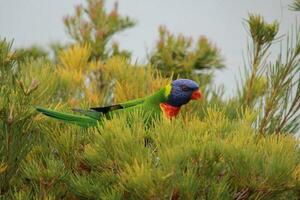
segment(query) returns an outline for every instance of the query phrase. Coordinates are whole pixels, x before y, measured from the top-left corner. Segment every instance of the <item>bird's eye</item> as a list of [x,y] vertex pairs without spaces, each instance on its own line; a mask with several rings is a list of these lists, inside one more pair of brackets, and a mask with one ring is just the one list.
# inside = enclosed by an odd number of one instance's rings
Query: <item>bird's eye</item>
[[186,85],[182,85],[181,88],[182,91],[189,91],[189,89]]

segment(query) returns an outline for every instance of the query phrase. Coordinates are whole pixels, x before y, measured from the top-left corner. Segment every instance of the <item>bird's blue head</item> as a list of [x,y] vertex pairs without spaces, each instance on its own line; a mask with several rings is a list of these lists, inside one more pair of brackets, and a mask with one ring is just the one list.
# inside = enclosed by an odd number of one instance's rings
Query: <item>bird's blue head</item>
[[194,100],[202,98],[201,97],[201,93],[199,89],[199,85],[195,82],[191,80],[187,79],[176,79],[178,80],[174,80],[170,85],[166,87],[166,93],[168,97],[167,99],[168,99],[166,103],[172,106],[179,107],[187,103],[191,100],[194,99]]

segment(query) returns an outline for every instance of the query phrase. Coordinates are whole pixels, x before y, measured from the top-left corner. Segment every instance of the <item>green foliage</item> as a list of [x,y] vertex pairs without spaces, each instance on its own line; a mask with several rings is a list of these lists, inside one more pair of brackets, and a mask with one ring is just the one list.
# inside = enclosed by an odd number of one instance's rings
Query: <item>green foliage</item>
[[[75,12],[73,16],[65,16],[64,21],[65,27],[69,36],[77,43],[81,45],[81,46],[88,45],[91,51],[89,55],[88,59],[97,62],[102,61],[104,62],[111,57],[115,56],[119,56],[129,58],[131,57],[131,53],[128,51],[120,49],[118,44],[116,41],[112,41],[112,37],[118,33],[134,26],[135,22],[127,16],[125,17],[121,16],[118,12],[118,4],[115,2],[114,7],[109,13],[105,9],[105,0],[87,0],[87,4],[85,6],[79,5],[75,8]],[[96,77],[98,84],[95,89],[103,93],[107,92],[106,87],[111,84],[104,79],[101,69],[99,70],[94,70],[92,75]],[[55,53],[58,57],[59,50],[64,49],[64,45],[58,44],[59,43],[51,45]]]
[[23,59],[33,59],[44,58],[48,58],[48,52],[46,51],[42,48],[38,46],[32,46],[28,48],[21,48],[17,49],[16,54],[15,52],[16,59],[20,60]]
[[298,11],[300,11],[300,1],[298,0],[294,0],[292,4],[290,6],[291,10]]
[[[297,143],[292,136],[287,135],[259,138],[253,132],[251,125],[253,114],[247,112],[235,120],[228,119],[223,110],[209,109],[205,120],[200,120],[195,113],[185,118],[179,118],[173,121],[159,120],[150,129],[145,129],[139,113],[125,114],[105,122],[102,127],[86,130],[64,125],[60,128],[54,120],[48,120],[49,125],[42,126],[41,130],[46,134],[42,143],[34,148],[22,164],[22,168],[20,172],[21,184],[27,182],[26,187],[21,190],[38,199],[70,197],[89,199],[168,199],[172,198],[193,199],[226,199],[243,198],[274,199],[288,196],[296,200],[300,181],[299,154]],[[133,123],[128,125],[128,117],[132,118]],[[148,142],[145,147],[145,137]],[[15,194],[19,194],[18,190]]]
[[[262,75],[264,71],[265,61],[267,54],[268,56],[268,51],[278,32],[279,25],[276,21],[269,24],[265,22],[262,16],[258,15],[254,15],[250,14],[247,21],[252,41],[251,46],[248,47],[249,54],[250,58],[250,65],[248,73],[250,73],[249,77],[246,81],[246,85],[244,88],[243,98],[245,105],[251,106],[255,97],[256,93],[255,88],[261,88],[262,86],[257,85],[261,83],[256,83],[256,81],[261,82],[264,78]],[[258,91],[258,95],[262,93],[261,91]],[[256,96],[259,97],[260,95]]]
[[260,49],[265,49],[265,47],[269,45],[274,39],[278,31],[279,26],[278,22],[275,21],[275,22],[269,24],[265,22],[262,16],[258,15],[251,14],[250,13],[249,18],[247,21],[249,25],[250,33],[252,37],[254,44],[256,45],[257,51],[260,51]]
[[91,46],[92,50],[91,58],[104,60],[112,55],[130,56],[130,52],[119,50],[118,44],[114,41],[111,47],[108,47],[112,37],[117,33],[127,29],[134,26],[134,22],[128,17],[123,17],[119,15],[118,10],[118,5],[116,2],[112,12],[107,13],[105,9],[103,0],[87,0],[87,4],[85,8],[81,5],[77,6],[75,10],[75,14],[72,16],[66,16],[64,20],[65,25],[68,33],[75,41],[81,44],[87,43]]
[[47,60],[43,59],[32,60],[30,59],[20,63],[19,57],[11,49],[11,44],[2,39],[0,42],[0,124],[0,140],[1,146],[0,151],[1,159],[0,188],[0,193],[5,193],[9,188],[10,181],[19,168],[19,164],[29,151],[31,146],[35,143],[36,137],[40,132],[34,120],[37,114],[34,109],[33,106],[39,103],[47,103],[56,90],[56,79],[51,64]]
[[[220,50],[211,42],[204,36],[201,36],[198,40],[194,46],[191,38],[185,37],[183,35],[175,36],[164,27],[162,25],[159,29],[159,39],[157,42],[156,47],[153,51],[149,56],[149,60],[152,65],[161,71],[163,76],[169,77],[173,75],[175,78],[179,76],[184,77],[195,78],[197,74],[201,73],[205,69],[218,69],[224,67],[223,60],[220,54]],[[205,76],[203,74],[201,78],[202,80]]]
[[10,42],[0,40],[0,199],[300,199],[300,161],[299,142],[290,133],[298,131],[300,100],[299,64],[300,44],[299,29],[297,28],[281,42],[286,45],[274,63],[267,60],[271,45],[275,42],[279,27],[278,22],[268,23],[260,15],[250,15],[247,23],[252,40],[248,48],[249,64],[245,66],[245,75],[237,96],[227,100],[223,98],[223,90],[210,90],[201,85],[204,96],[200,102],[193,102],[182,108],[180,117],[170,121],[161,117],[145,128],[143,116],[137,112],[122,114],[109,120],[103,120],[103,124],[95,128],[84,129],[57,121],[37,114],[33,106],[42,106],[69,112],[72,107],[89,107],[120,102],[149,95],[170,82],[171,77],[193,78],[201,83],[209,83],[211,74],[206,75],[203,71],[223,68],[223,63],[219,49],[203,36],[194,45],[191,39],[181,35],[175,36],[164,28],[160,28],[160,37],[156,47],[149,58],[150,63],[145,65],[131,63],[130,54],[119,49],[118,45],[112,44],[111,36],[134,25],[131,19],[119,16],[117,6],[109,13],[105,12],[103,0],[89,0],[86,7],[78,6],[75,15],[64,18],[68,33],[76,42],[71,45],[53,45],[54,59],[50,59],[42,49],[34,48],[13,50]]
[[249,46],[249,65],[246,69],[246,79],[242,88],[240,100],[245,106],[251,107],[259,112],[256,123],[257,131],[261,134],[270,133],[274,133],[278,134],[284,132],[295,133],[298,129],[300,97],[300,86],[299,77],[300,65],[299,61],[300,55],[300,34],[298,26],[290,34],[286,36],[285,48],[281,48],[280,54],[275,62],[268,62],[267,58],[270,52],[269,49],[276,40],[276,36],[278,32],[279,25],[276,21],[272,23],[266,23],[262,17],[258,15],[250,15],[247,21],[252,42]]

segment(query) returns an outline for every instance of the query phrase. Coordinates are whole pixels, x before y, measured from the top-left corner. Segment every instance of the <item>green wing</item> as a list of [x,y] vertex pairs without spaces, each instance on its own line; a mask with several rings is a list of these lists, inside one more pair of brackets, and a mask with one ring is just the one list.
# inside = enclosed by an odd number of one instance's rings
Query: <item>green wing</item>
[[121,109],[124,109],[135,106],[142,104],[145,100],[145,98],[140,98],[136,99],[122,103],[109,106],[101,107],[94,107],[89,109],[105,114],[110,112],[113,111]]
[[159,115],[161,112],[159,104],[162,102],[166,101],[165,89],[163,87],[162,89],[150,96],[144,98],[140,98],[129,101],[122,103],[109,106],[101,107],[93,107],[88,110],[78,109],[73,109],[73,111],[83,114],[85,116],[79,115],[75,115],[67,113],[60,112],[39,107],[36,107],[37,110],[45,115],[64,121],[64,122],[76,124],[83,127],[96,126],[98,122],[102,117],[106,117],[110,118],[112,114],[120,112],[128,112],[139,108],[149,116],[154,115]]
[[78,112],[84,115],[94,119],[99,120],[101,117],[106,116],[114,111],[118,110],[122,110],[127,111],[128,108],[132,108],[139,105],[143,104],[145,100],[145,98],[140,98],[138,99],[137,99],[122,103],[109,106],[101,107],[95,107],[88,109],[90,110],[76,109],[71,109],[75,112]]
[[71,109],[74,111],[82,114],[86,116],[65,113],[56,111],[40,107],[36,107],[37,111],[42,113],[47,116],[60,120],[65,122],[75,124],[84,127],[96,126],[98,122],[102,117],[107,116],[107,114],[112,112],[112,111],[124,109],[125,110],[128,108],[132,108],[141,104],[144,102],[144,99],[140,98],[123,103],[110,106],[90,108],[89,110],[77,109]]

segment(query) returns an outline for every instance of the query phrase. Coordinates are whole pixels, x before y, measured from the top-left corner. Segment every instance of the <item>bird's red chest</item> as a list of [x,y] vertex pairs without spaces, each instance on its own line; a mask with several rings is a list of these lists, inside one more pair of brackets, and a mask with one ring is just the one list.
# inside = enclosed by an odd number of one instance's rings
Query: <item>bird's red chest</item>
[[166,103],[160,103],[160,107],[166,117],[169,119],[173,118],[177,116],[180,110],[180,107],[175,107],[170,105]]

